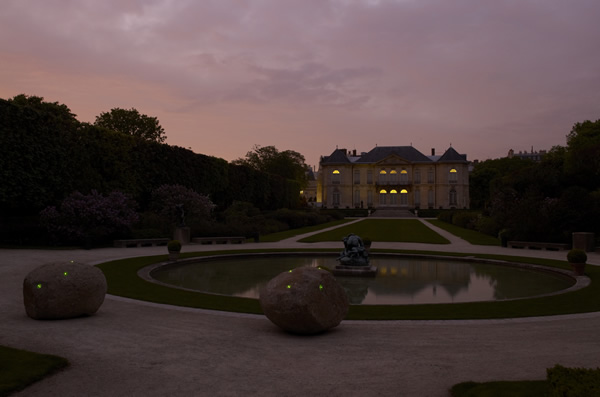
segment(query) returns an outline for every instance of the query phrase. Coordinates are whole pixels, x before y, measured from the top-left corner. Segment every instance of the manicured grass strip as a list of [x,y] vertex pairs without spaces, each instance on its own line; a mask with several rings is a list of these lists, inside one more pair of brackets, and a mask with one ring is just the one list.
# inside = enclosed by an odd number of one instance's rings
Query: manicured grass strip
[[474,382],[465,382],[457,384],[450,389],[450,395],[453,397],[543,397],[548,395],[549,391],[549,385],[546,379],[538,381],[500,381],[480,383]]
[[[591,285],[580,290],[552,296],[508,301],[458,303],[448,304],[394,305],[351,305],[347,319],[356,320],[414,320],[479,319],[508,318],[580,313],[600,311],[600,283],[594,281],[600,279],[600,268],[595,266],[586,266],[586,273],[592,280]],[[137,276],[137,271],[148,265],[167,260],[166,255],[124,259],[108,262],[98,265],[108,279],[108,293],[131,298],[174,305],[218,310],[262,314],[258,301],[254,299],[216,295],[177,289],[147,282]],[[375,250],[375,252],[387,252],[455,256],[473,256],[485,259],[494,259],[564,268],[568,268],[567,262],[537,258],[518,257],[498,255],[461,254],[437,252],[389,250]],[[182,254],[182,257],[240,254],[247,253],[332,252],[331,249],[312,249],[298,250],[273,249],[271,250],[248,250],[222,251]]]
[[70,363],[64,358],[51,355],[40,354],[23,350],[16,349],[4,346],[0,346],[0,396],[7,396],[12,393],[19,391],[53,373],[65,367]]
[[260,242],[277,242],[286,239],[294,237],[300,235],[339,225],[353,221],[353,219],[342,219],[329,222],[322,224],[284,231],[265,235],[260,237]]
[[427,219],[426,221],[456,236],[465,240],[474,245],[479,245],[500,246],[500,242],[497,238],[472,230],[467,229],[435,219]]
[[340,241],[349,234],[353,233],[363,238],[369,238],[374,242],[416,242],[434,244],[449,244],[449,241],[423,224],[419,220],[413,219],[366,219],[359,222],[329,231],[310,236],[299,241],[310,243],[314,242],[333,241]]

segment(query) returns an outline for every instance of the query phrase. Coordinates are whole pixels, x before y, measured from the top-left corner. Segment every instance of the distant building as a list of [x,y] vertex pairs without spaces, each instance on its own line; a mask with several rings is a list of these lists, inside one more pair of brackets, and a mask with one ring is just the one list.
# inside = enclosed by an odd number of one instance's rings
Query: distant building
[[547,152],[546,150],[542,150],[534,152],[533,147],[532,147],[530,152],[523,152],[519,151],[518,153],[515,153],[513,149],[510,149],[508,153],[508,158],[518,157],[522,159],[525,159],[535,161],[541,161],[543,157]]
[[409,209],[432,208],[469,208],[469,163],[464,154],[459,154],[452,146],[440,156],[432,149],[431,155],[427,156],[411,146],[390,146],[388,147],[375,147],[370,151],[357,154],[356,150],[336,149],[328,156],[321,157],[319,168],[316,178],[316,205],[331,208],[402,208]]

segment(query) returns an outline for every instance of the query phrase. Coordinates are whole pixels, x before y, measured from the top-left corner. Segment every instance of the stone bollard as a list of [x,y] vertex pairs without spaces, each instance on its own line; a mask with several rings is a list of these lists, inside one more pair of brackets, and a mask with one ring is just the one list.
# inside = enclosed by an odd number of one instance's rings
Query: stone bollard
[[35,320],[50,319],[64,319],[94,314],[103,303],[107,290],[107,281],[101,270],[96,267],[71,261],[67,262],[52,263],[40,266],[29,273],[24,280],[23,285],[24,304],[27,315]]

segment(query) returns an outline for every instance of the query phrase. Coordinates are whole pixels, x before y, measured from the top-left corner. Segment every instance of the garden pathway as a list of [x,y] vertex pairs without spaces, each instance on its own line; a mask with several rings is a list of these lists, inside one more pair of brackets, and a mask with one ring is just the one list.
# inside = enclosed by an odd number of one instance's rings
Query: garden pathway
[[[600,328],[600,313],[519,319],[464,321],[345,321],[331,332],[311,337],[299,337],[283,333],[263,316],[235,314],[160,305],[109,296],[97,314],[91,317],[59,321],[35,321],[25,315],[22,294],[22,283],[26,274],[39,265],[53,261],[73,260],[93,264],[119,258],[163,254],[165,247],[77,250],[0,250],[0,344],[68,358],[72,364],[69,368],[31,386],[16,396],[288,396],[447,396],[449,387],[456,383],[469,380],[478,381],[544,379],[546,369],[557,364],[576,367],[600,367],[600,344],[595,336]],[[467,245],[468,251],[550,257],[564,260],[565,252],[516,250],[499,247],[480,247]],[[465,251],[464,243],[452,240],[450,245],[375,243],[373,248],[425,249],[443,251]],[[272,248],[321,247],[340,248],[340,242],[304,244],[284,240],[278,243],[246,244],[242,248]],[[191,246],[185,246],[184,251],[237,249],[241,246]],[[590,254],[590,263],[600,264],[600,254]]]

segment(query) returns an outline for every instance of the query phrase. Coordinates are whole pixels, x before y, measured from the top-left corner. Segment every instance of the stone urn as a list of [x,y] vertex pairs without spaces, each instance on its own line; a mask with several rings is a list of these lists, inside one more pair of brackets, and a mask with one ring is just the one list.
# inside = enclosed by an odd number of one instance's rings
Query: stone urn
[[567,259],[573,270],[576,276],[583,276],[585,271],[585,266],[587,259],[587,255],[584,250],[578,249],[571,249],[567,255]]
[[181,244],[178,240],[172,240],[168,242],[167,247],[169,255],[169,260],[172,261],[176,261],[179,257],[182,245]]

